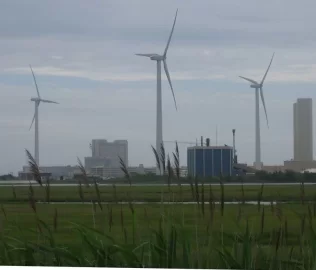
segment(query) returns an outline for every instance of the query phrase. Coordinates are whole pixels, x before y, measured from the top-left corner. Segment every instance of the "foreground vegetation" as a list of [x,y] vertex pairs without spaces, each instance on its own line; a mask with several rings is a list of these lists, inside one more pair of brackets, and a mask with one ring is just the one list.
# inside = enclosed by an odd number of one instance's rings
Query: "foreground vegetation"
[[43,204],[11,204],[2,206],[1,223],[0,263],[8,265],[51,265],[74,266],[103,266],[181,268],[220,268],[263,269],[313,269],[315,254],[314,246],[316,242],[314,231],[316,221],[314,208],[309,204],[261,206],[237,205],[205,205],[202,200],[198,205],[142,205],[96,204],[65,205]]
[[[163,198],[164,202],[169,200],[174,202],[193,201],[192,190],[192,186],[188,185],[174,186],[115,186],[98,186],[98,193],[96,192],[95,185],[86,186],[85,184],[80,186],[49,186],[49,200],[53,202],[73,202],[84,201],[88,202],[95,201],[99,198],[102,202],[114,202],[127,201],[127,194],[130,194],[133,201],[154,202],[160,202]],[[301,185],[293,186],[262,186],[245,186],[225,186],[224,201],[256,201],[262,188],[261,198],[263,201],[296,202],[301,201]],[[4,203],[13,202],[29,202],[30,187],[24,186],[2,186],[0,189],[0,202]],[[48,194],[47,189],[39,186],[32,186],[35,200],[43,202],[48,201]],[[221,199],[221,185],[203,185],[204,193],[208,194],[212,192],[215,202]],[[312,185],[305,187],[305,200],[312,201],[316,199],[316,185]],[[191,184],[195,187],[195,181]],[[202,189],[201,184],[198,188]]]
[[[32,172],[40,187],[0,188],[2,198],[0,230],[0,265],[82,266],[177,268],[288,269],[316,269],[316,202],[314,189],[308,188],[303,183],[295,187],[279,187],[277,192],[274,187],[249,187],[207,186],[195,179],[189,186],[143,187],[133,187],[132,181],[124,164],[122,165],[129,187],[99,187],[96,182],[88,186],[85,170],[79,160],[79,165],[82,171],[78,189],[55,188],[42,181],[37,165],[31,155],[27,151]],[[171,178],[179,179],[178,165],[175,161],[175,175],[171,169],[170,159],[167,159],[166,174],[166,183],[170,184]],[[278,198],[287,198],[292,196],[297,202],[289,204],[274,203],[263,207],[262,201],[270,199],[274,201]],[[71,198],[81,202],[70,204],[55,204],[51,202],[58,199],[64,200]],[[136,205],[135,200],[144,199],[168,203]],[[227,198],[239,200],[239,204],[235,205],[224,204]],[[246,205],[246,199],[256,199],[256,205]],[[185,200],[195,201],[193,205],[183,204]],[[119,204],[125,200],[128,204]],[[112,202],[104,204],[106,200]]]

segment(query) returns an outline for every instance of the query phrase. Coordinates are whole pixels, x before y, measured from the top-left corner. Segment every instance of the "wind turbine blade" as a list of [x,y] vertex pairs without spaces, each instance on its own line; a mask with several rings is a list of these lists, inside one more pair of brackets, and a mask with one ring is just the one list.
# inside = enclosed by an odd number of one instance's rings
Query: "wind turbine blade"
[[248,81],[249,82],[256,84],[259,84],[257,82],[251,79],[245,77],[239,76],[241,78]]
[[177,16],[178,9],[177,9],[173,25],[169,38],[164,52],[164,56],[166,56],[169,45],[171,40],[175,25]]
[[53,101],[41,99],[40,101],[45,103],[49,103],[60,104],[58,103]]
[[39,99],[40,97],[40,96],[37,84],[35,76],[33,71],[31,65],[29,65],[32,73],[33,77],[37,92],[38,96]]
[[263,78],[261,82],[261,85],[263,85],[263,83],[266,77],[272,63],[274,57],[274,53],[273,53],[270,63]]
[[261,98],[263,105],[265,113],[267,123],[268,129],[269,127],[268,118],[266,109],[264,97],[262,87],[260,87],[260,92]]
[[166,59],[163,60],[164,68],[165,72],[169,82],[169,86],[170,85],[173,96],[174,101],[176,110],[177,110],[177,106],[175,97],[173,89],[171,80],[167,65]]
[[135,54],[138,56],[151,57],[156,54]]
[[32,126],[35,119],[35,112],[34,115],[29,129],[30,130]]

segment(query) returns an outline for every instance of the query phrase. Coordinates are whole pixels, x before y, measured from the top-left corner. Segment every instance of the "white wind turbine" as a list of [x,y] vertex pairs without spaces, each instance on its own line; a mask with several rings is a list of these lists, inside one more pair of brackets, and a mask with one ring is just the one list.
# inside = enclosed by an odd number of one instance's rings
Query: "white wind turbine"
[[[172,85],[171,80],[166,61],[168,48],[171,40],[175,25],[177,16],[178,9],[176,13],[172,29],[165,49],[163,55],[155,54],[156,53],[142,54],[137,54],[135,55],[148,57],[152,60],[157,62],[157,107],[156,130],[156,150],[158,154],[158,155],[160,159],[161,153],[161,147],[163,143],[162,122],[162,103],[161,80],[161,62],[163,62],[165,72],[172,92],[176,110],[177,110],[176,100],[175,97]],[[156,174],[158,175],[161,173],[157,166]]]
[[255,141],[255,169],[260,170],[262,169],[261,157],[261,153],[260,132],[260,127],[259,106],[259,92],[261,93],[260,94],[264,109],[268,128],[269,128],[266,108],[263,93],[263,84],[271,65],[274,56],[274,52],[273,54],[270,63],[265,73],[261,82],[259,83],[254,80],[245,77],[239,76],[241,78],[251,83],[250,87],[255,89],[255,109],[256,113],[255,122],[255,132],[256,136]]
[[31,123],[30,130],[32,126],[34,121],[35,121],[35,160],[38,166],[39,166],[39,130],[38,113],[38,109],[40,102],[47,103],[53,103],[58,104],[58,103],[53,101],[42,99],[40,96],[37,84],[34,73],[32,69],[31,64],[30,67],[33,77],[37,92],[37,97],[35,98],[30,98],[32,99],[30,100],[35,102],[35,111],[33,119]]

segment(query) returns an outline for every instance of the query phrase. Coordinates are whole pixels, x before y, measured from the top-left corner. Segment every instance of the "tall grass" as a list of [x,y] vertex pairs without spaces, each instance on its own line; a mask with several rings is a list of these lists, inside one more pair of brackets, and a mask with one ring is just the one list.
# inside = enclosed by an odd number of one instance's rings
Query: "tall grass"
[[[125,211],[123,204],[119,205],[119,218],[115,220],[114,207],[118,202],[115,185],[109,188],[108,192],[113,192],[113,205],[103,204],[100,190],[96,182],[89,192],[94,192],[96,200],[91,202],[92,226],[73,223],[71,225],[81,243],[76,248],[63,245],[57,241],[57,235],[66,226],[59,221],[62,213],[55,208],[50,220],[52,225],[48,225],[42,220],[37,208],[37,198],[32,185],[29,186],[29,203],[34,215],[36,228],[31,233],[35,235],[37,240],[28,240],[22,237],[12,237],[0,225],[0,263],[4,265],[78,266],[99,267],[203,268],[258,269],[316,269],[316,235],[314,226],[316,222],[314,202],[308,204],[304,198],[304,185],[301,186],[301,198],[302,213],[296,217],[300,220],[300,228],[292,228],[288,221],[284,210],[280,204],[268,206],[262,204],[263,185],[258,193],[257,208],[254,212],[260,216],[259,223],[259,233],[255,233],[251,224],[251,215],[245,202],[245,196],[243,186],[241,197],[236,215],[227,217],[227,212],[229,207],[225,206],[225,187],[222,181],[220,187],[220,204],[217,210],[212,186],[207,185],[195,177],[190,183],[192,199],[196,204],[196,213],[193,223],[195,230],[188,230],[186,222],[193,222],[186,218],[184,210],[182,220],[176,219],[179,215],[170,210],[173,206],[162,208],[157,225],[151,221],[149,206],[145,206],[142,212],[134,204],[129,193],[127,193],[129,211]],[[179,179],[180,171],[177,145],[173,165],[167,153],[164,152],[166,165],[162,169],[165,173],[170,197],[174,189],[170,184],[172,178]],[[82,182],[88,183],[85,178],[87,175],[81,162],[78,162],[82,172],[83,177],[79,179],[78,185],[80,198],[83,202],[85,198],[84,188]],[[45,186],[39,176],[37,181],[46,192],[46,201],[50,203],[50,184],[48,180]],[[271,232],[266,229],[269,214],[275,216],[276,228]],[[227,221],[235,224],[239,230],[234,233],[227,233],[224,229],[229,225]],[[120,164],[128,183],[132,186],[131,178],[124,163]],[[292,230],[298,229],[302,236],[293,244]],[[9,224],[9,214],[2,205],[2,211],[4,219],[2,223]],[[29,159],[33,164],[33,177],[38,172],[33,157],[28,155]],[[100,228],[97,224],[101,216],[106,221]],[[18,224],[13,224],[22,236],[23,228]],[[119,228],[121,237],[115,237],[115,227]],[[127,221],[129,214],[132,218],[131,228]]]
[[32,174],[37,183],[41,185],[39,186],[42,186],[42,180],[40,172],[38,165],[33,157],[30,152],[26,149],[26,154],[28,158],[28,162],[30,169],[30,171]]
[[77,157],[78,165],[79,170],[80,168],[81,173],[81,177],[79,178],[79,182],[81,178],[85,183],[88,188],[89,186],[87,173],[84,166],[79,158],[80,157]]

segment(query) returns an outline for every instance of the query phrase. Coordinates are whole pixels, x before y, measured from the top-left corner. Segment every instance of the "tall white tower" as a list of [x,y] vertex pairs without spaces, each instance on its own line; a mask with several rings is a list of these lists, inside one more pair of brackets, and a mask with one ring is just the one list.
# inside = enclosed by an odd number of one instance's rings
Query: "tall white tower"
[[299,98],[295,104],[294,102],[293,109],[293,117],[294,145],[294,161],[313,161],[313,128],[312,105],[312,98]]

